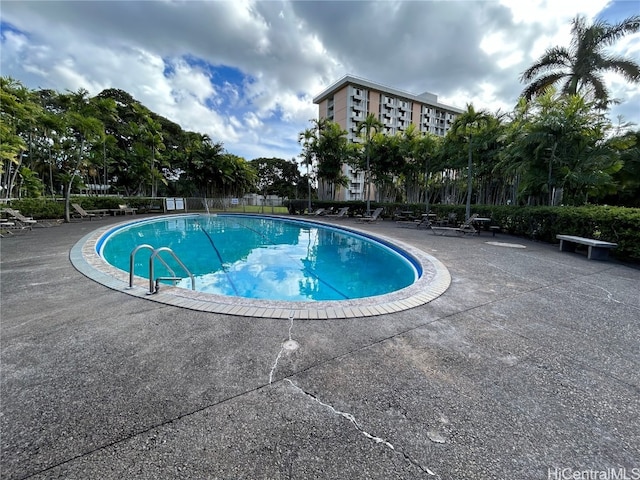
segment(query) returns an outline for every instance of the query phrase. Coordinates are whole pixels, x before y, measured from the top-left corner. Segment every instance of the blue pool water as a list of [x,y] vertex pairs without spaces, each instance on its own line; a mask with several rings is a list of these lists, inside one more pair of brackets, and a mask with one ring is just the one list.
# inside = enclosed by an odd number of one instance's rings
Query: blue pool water
[[[111,265],[128,272],[131,251],[138,245],[147,244],[155,248],[170,247],[196,278],[196,290],[223,295],[259,299],[295,301],[342,300],[375,296],[397,291],[414,283],[421,274],[420,267],[409,255],[381,241],[340,228],[312,222],[248,215],[181,215],[136,222],[108,231],[95,245],[99,254]],[[148,278],[150,250],[141,250],[136,254],[134,271],[138,276]],[[160,255],[179,277],[183,275],[180,267],[165,252]],[[162,264],[156,260],[154,264],[156,277],[170,275]],[[177,286],[191,288],[190,280],[186,277]]]

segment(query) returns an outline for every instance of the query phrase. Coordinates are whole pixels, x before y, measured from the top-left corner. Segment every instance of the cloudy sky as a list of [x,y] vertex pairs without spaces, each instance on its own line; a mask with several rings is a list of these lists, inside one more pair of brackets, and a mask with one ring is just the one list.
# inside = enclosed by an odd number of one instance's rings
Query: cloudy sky
[[[568,46],[571,19],[578,13],[614,23],[640,12],[637,1],[577,0],[395,1],[266,1],[236,0],[203,2],[184,0],[148,1],[1,1],[1,28],[0,74],[15,78],[30,88],[50,88],[61,92],[83,88],[95,95],[105,88],[121,88],[154,111],[180,124],[185,129],[209,134],[214,141],[222,141],[226,150],[249,160],[259,157],[296,158],[300,153],[298,136],[318,114],[312,98],[347,73],[415,94],[429,91],[438,95],[440,102],[463,108],[469,103],[493,111],[511,111],[523,87],[518,76],[550,46]],[[631,87],[615,75],[606,78],[613,95],[623,101],[611,114],[640,124],[640,86]],[[640,34],[626,37],[615,46],[617,52],[640,62]]]

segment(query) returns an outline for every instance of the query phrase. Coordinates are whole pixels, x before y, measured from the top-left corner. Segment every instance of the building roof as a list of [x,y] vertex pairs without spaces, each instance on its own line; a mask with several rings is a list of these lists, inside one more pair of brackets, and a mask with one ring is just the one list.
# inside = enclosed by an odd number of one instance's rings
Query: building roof
[[403,91],[351,75],[346,75],[328,87],[312,99],[315,104],[319,104],[336,91],[350,84],[379,91],[396,97],[400,97],[408,100],[430,105],[462,114],[464,110],[437,102],[437,95],[429,92],[424,92],[418,95]]

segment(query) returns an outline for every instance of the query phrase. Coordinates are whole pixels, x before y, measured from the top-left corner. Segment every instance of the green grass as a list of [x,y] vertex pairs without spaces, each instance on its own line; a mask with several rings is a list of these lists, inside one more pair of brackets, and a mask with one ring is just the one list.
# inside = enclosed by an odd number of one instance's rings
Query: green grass
[[[283,206],[263,206],[241,206],[229,207],[224,210],[224,212],[229,213],[249,213],[282,214],[288,214],[287,208]],[[221,209],[216,211],[222,211]]]

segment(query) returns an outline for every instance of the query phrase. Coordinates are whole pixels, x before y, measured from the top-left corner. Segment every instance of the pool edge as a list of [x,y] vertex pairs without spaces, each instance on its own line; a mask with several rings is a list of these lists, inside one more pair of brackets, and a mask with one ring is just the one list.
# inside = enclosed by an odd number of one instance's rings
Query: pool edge
[[[246,317],[294,319],[340,319],[376,316],[400,312],[426,304],[443,294],[450,287],[451,277],[447,268],[436,258],[412,246],[388,237],[345,226],[339,228],[387,242],[404,251],[420,263],[423,271],[419,279],[411,285],[400,290],[382,295],[358,299],[305,302],[264,300],[225,296],[199,292],[163,285],[158,293],[149,295],[149,280],[137,276],[134,280],[134,286],[129,289],[129,277],[127,273],[110,265],[99,256],[96,250],[97,243],[107,231],[119,226],[130,224],[130,220],[96,229],[83,237],[71,248],[69,258],[76,270],[91,279],[113,290],[154,302],[197,311]],[[271,218],[288,219],[288,217],[273,215],[259,215]],[[310,223],[325,224],[321,222],[307,221]]]

